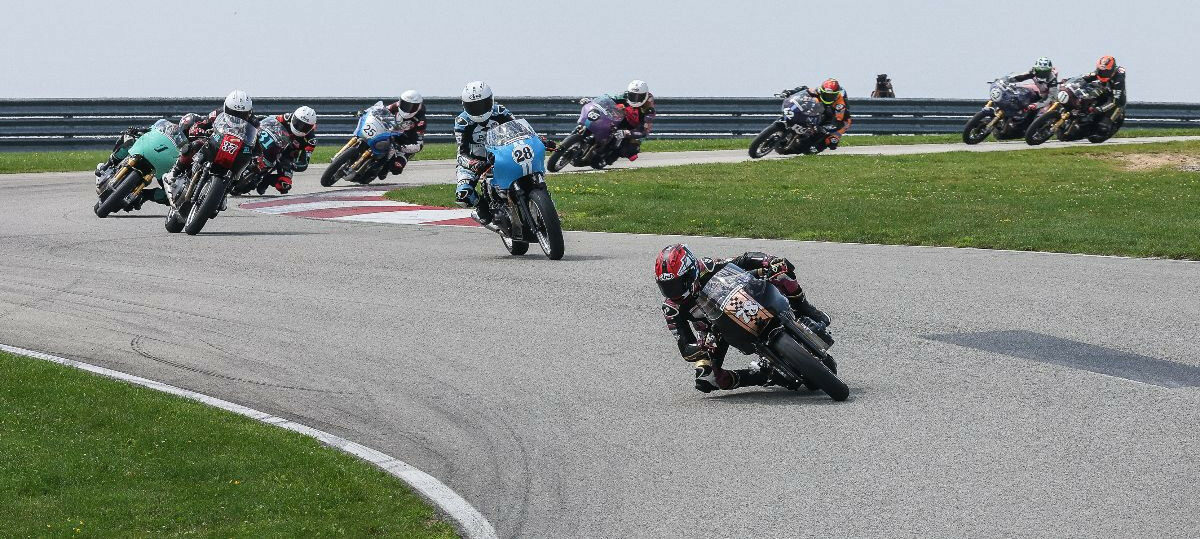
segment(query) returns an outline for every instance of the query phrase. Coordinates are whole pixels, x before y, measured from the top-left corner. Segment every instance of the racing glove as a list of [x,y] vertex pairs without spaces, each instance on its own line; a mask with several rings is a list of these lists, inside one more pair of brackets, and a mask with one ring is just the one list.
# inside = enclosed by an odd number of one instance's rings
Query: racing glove
[[586,105],[588,103],[593,99],[586,97],[578,99],[578,104],[582,105]]

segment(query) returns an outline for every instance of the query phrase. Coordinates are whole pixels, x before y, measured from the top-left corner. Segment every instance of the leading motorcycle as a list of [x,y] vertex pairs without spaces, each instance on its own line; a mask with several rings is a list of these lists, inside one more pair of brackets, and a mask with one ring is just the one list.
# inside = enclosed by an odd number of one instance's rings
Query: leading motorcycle
[[596,169],[601,169],[608,165],[608,154],[616,149],[621,142],[618,136],[620,123],[625,116],[613,98],[606,96],[602,96],[593,99],[586,103],[581,110],[575,129],[558,146],[547,165],[550,172],[558,172],[568,165],[580,167],[590,166]]
[[365,185],[377,178],[379,173],[388,163],[388,159],[393,151],[399,151],[393,147],[393,136],[397,135],[397,122],[395,116],[388,111],[381,100],[361,113],[354,134],[339,152],[335,154],[328,168],[323,172],[320,182],[323,187],[331,187],[341,179]]
[[1037,115],[1038,103],[1046,99],[1049,93],[1049,88],[1032,80],[1012,82],[1005,78],[1000,78],[990,83],[990,99],[981,110],[970,119],[964,128],[962,135],[963,142],[969,145],[978,144],[994,133],[996,140],[1003,140],[1021,138]]
[[787,300],[777,288],[766,280],[757,278],[734,264],[727,264],[712,277],[699,292],[697,303],[699,310],[710,325],[710,330],[734,348],[748,355],[758,355],[765,359],[771,369],[786,381],[783,385],[795,387],[799,385],[822,390],[835,401],[845,401],[849,395],[849,388],[835,374],[836,364],[828,353],[829,344],[808,326],[816,323],[807,319],[797,319]]
[[223,113],[216,118],[204,143],[196,153],[190,172],[186,177],[174,180],[186,182],[171,199],[171,207],[166,218],[165,227],[168,232],[177,233],[183,230],[190,236],[199,233],[209,219],[216,217],[222,206],[229,191],[246,166],[253,160],[257,128],[245,120]]
[[526,254],[530,242],[536,241],[550,260],[562,259],[565,249],[560,219],[545,182],[545,145],[525,119],[506,122],[487,131],[484,145],[489,155],[490,168],[481,176],[481,197],[487,197],[493,215],[489,223],[480,223],[500,235],[505,247],[512,256]]
[[157,179],[161,185],[162,177],[173,165],[180,154],[180,149],[188,144],[187,136],[175,124],[161,118],[156,122],[129,147],[116,150],[118,162],[116,166],[102,171],[97,183],[97,192],[99,199],[94,206],[94,213],[101,218],[121,209],[128,211],[136,208],[141,191]]
[[1061,141],[1071,141],[1085,138],[1091,143],[1101,143],[1112,137],[1124,123],[1124,112],[1122,108],[1114,106],[1109,110],[1100,110],[1095,106],[1109,91],[1097,82],[1088,82],[1080,78],[1068,80],[1061,84],[1052,104],[1034,120],[1025,133],[1025,140],[1030,145],[1040,145],[1054,135]]
[[820,153],[824,148],[820,142],[827,134],[822,131],[820,124],[825,109],[814,96],[803,90],[786,96],[782,104],[782,115],[754,138],[749,147],[749,157],[756,159],[764,157],[773,151],[782,155],[803,153],[808,154]]

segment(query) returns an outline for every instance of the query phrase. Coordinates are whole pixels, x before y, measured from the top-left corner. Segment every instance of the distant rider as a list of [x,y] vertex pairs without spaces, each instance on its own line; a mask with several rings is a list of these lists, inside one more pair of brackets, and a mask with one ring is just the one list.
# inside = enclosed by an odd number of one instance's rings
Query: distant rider
[[810,95],[817,98],[824,106],[824,111],[821,121],[821,129],[826,138],[818,144],[818,150],[828,149],[836,150],[842,137],[851,126],[852,121],[844,89],[836,79],[831,78],[824,81],[818,89],[813,89],[803,86],[780,92],[775,96],[785,98],[798,92],[805,91]]
[[389,159],[389,164],[379,172],[378,179],[383,180],[389,172],[394,175],[400,175],[411,157],[422,150],[426,131],[426,108],[424,104],[422,95],[414,90],[408,90],[403,92],[397,101],[387,106],[389,112],[396,115],[396,134],[393,138],[393,149]]
[[1108,114],[1115,108],[1124,109],[1127,101],[1126,86],[1125,82],[1126,76],[1126,69],[1118,65],[1114,57],[1105,55],[1098,60],[1095,71],[1083,76],[1082,80],[1089,83],[1098,81],[1106,91],[1106,95],[1097,103],[1097,112],[1103,114],[1099,121],[1100,127],[1107,130],[1112,128],[1112,114]]
[[1032,80],[1038,85],[1042,95],[1047,95],[1051,89],[1058,85],[1058,71],[1054,68],[1051,60],[1046,57],[1041,57],[1036,60],[1032,68],[1027,72],[1007,77],[1006,80],[1010,82],[1020,82]]
[[[253,113],[253,104],[251,98],[243,90],[234,90],[228,94],[221,109],[217,109],[209,113],[207,117],[200,119],[195,115],[189,115],[181,120],[180,128],[185,130],[185,122],[188,126],[185,131],[191,142],[187,148],[183,151],[173,167],[163,178],[164,185],[169,187],[168,194],[172,201],[182,188],[186,185],[186,181],[175,181],[181,176],[186,177],[194,159],[194,155],[206,142],[208,133],[212,128],[215,121],[221,113],[244,120],[257,127],[259,122]],[[223,209],[225,203],[224,198],[221,205]]]
[[[620,156],[635,161],[638,157],[642,140],[649,135],[656,115],[654,98],[648,87],[647,83],[641,80],[633,80],[627,86],[627,90],[621,94],[605,94],[619,105],[625,116],[617,127],[616,137],[617,145],[613,152],[606,156],[607,164],[613,164]],[[591,102],[591,98],[584,98],[579,101],[581,105]]]
[[316,137],[317,114],[314,109],[307,106],[301,106],[291,113],[276,116],[272,119],[263,120],[264,125],[271,120],[287,127],[284,132],[289,138],[287,145],[276,158],[274,163],[260,163],[260,167],[265,165],[261,181],[255,190],[261,195],[272,185],[280,194],[286,194],[292,187],[294,173],[306,171],[317,142]]
[[[796,279],[795,268],[788,259],[759,252],[748,252],[734,258],[714,260],[710,258],[697,258],[686,245],[674,244],[661,250],[655,263],[656,282],[665,299],[662,308],[668,327],[675,337],[681,354],[685,360],[695,364],[695,388],[705,393],[715,390],[730,390],[738,387],[774,383],[768,371],[756,368],[729,370],[721,368],[729,344],[709,333],[706,319],[696,312],[698,293],[713,275],[727,264],[733,264],[774,285],[785,295],[797,317],[806,317],[815,323],[811,326],[816,333],[832,345],[833,340],[829,333],[830,318],[810,303]],[[836,364],[830,364],[830,369],[836,369]]]

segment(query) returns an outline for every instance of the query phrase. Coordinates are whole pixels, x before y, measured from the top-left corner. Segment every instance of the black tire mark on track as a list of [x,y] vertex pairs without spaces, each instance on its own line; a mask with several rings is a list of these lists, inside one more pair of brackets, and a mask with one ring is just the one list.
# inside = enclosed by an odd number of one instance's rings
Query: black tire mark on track
[[254,385],[258,386],[318,393],[344,395],[349,394],[348,392],[281,384],[248,379],[229,375],[180,363],[152,354],[144,349],[142,342],[144,338],[136,335],[131,341],[130,345],[133,351],[150,360],[184,370],[217,378]]

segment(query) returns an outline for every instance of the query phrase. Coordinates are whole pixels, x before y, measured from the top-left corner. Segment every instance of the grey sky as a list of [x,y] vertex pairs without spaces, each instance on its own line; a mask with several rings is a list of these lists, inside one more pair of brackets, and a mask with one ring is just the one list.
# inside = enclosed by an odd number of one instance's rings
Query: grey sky
[[[889,73],[900,97],[985,97],[985,81],[1001,74],[1029,67],[1037,56],[1049,55],[1065,76],[1086,72],[1100,54],[1112,54],[1128,69],[1131,100],[1200,101],[1200,41],[1195,37],[1200,3],[1188,0],[951,2],[878,0],[833,2],[833,13],[821,13],[818,2],[744,1],[543,1],[481,2],[448,0],[416,2],[119,1],[60,1],[7,3],[0,24],[0,97],[218,96],[237,86],[256,96],[391,96],[412,87],[427,95],[457,95],[465,82],[480,78],[490,83],[499,95],[582,95],[622,89],[630,78],[646,79],[656,95],[763,96],[788,86],[815,83],[829,75],[841,79],[853,98],[870,92],[876,73]],[[1116,28],[1111,32],[1098,32],[1102,20]],[[1093,28],[1081,28],[1076,21],[1091,21]]]

